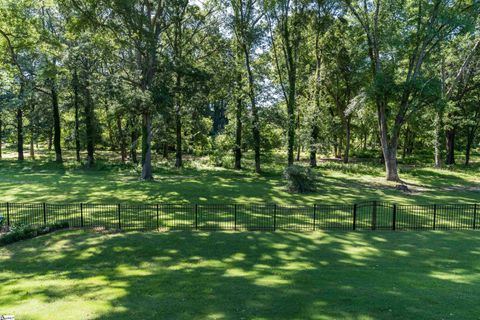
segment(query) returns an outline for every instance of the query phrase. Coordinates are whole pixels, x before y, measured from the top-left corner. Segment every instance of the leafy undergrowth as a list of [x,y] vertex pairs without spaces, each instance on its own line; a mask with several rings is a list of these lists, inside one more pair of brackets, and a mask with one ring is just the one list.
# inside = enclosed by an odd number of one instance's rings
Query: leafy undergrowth
[[5,233],[0,235],[0,245],[5,245],[10,244],[15,242],[32,238],[62,229],[65,229],[69,227],[68,222],[59,222],[42,226],[22,225],[18,225],[13,227]]
[[0,309],[2,313],[14,314],[20,319],[286,319],[473,319],[478,317],[480,306],[476,303],[480,289],[480,233],[474,231],[454,232],[318,232],[302,234],[296,233],[242,232],[238,233],[216,232],[122,233],[108,234],[77,230],[57,232],[0,248]]

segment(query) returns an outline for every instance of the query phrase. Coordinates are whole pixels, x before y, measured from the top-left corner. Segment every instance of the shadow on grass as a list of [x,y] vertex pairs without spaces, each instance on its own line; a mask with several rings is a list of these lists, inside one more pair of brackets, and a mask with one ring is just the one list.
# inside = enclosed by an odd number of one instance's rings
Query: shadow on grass
[[135,204],[179,202],[190,203],[271,203],[301,205],[317,203],[324,204],[350,203],[378,199],[385,201],[401,203],[424,203],[473,202],[478,199],[479,191],[474,189],[476,183],[474,179],[467,179],[466,174],[472,175],[476,171],[455,170],[451,172],[446,170],[436,170],[432,168],[413,168],[405,172],[404,178],[414,178],[417,185],[427,190],[416,193],[408,194],[397,190],[391,185],[386,185],[382,179],[382,166],[377,164],[356,164],[322,163],[315,172],[319,176],[318,191],[307,194],[291,194],[286,191],[281,173],[273,164],[271,170],[261,175],[257,175],[247,170],[239,171],[210,167],[200,168],[188,167],[180,170],[159,166],[155,167],[156,181],[148,183],[139,181],[137,168],[131,165],[112,164],[103,160],[99,162],[98,168],[87,170],[73,160],[61,165],[44,160],[26,161],[20,163],[14,160],[1,160],[0,165],[0,190],[3,202],[34,202],[77,203],[81,202],[98,203],[131,203]]
[[[36,301],[45,307],[59,308],[57,318],[63,318],[62,312],[69,312],[69,308],[89,308],[87,304],[74,305],[79,301],[93,301],[104,304],[105,308],[92,314],[99,319],[252,319],[405,319],[476,318],[480,309],[474,302],[480,289],[480,252],[477,246],[480,234],[473,232],[344,233],[336,232],[303,234],[289,233],[197,233],[191,232],[102,234],[78,231],[58,233],[6,247],[8,255],[1,259],[3,276],[0,292],[0,307],[15,313],[23,305]],[[54,279],[54,286],[43,286],[39,279]],[[24,315],[35,317],[35,310],[29,310]]]

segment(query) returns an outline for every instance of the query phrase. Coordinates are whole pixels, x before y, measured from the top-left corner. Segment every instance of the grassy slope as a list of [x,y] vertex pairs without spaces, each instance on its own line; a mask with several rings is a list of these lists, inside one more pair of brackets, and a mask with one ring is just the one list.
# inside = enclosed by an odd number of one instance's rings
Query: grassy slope
[[417,232],[314,233],[306,234],[284,233],[189,233],[185,232],[104,234],[80,231],[64,231],[0,248],[0,312],[17,314],[18,319],[312,319],[473,319],[478,317],[480,306],[476,303],[480,289],[480,232]]
[[330,203],[362,201],[376,199],[400,203],[425,203],[472,202],[480,199],[480,169],[478,157],[474,158],[475,163],[468,169],[461,166],[441,170],[426,166],[401,165],[401,176],[416,192],[409,194],[403,193],[394,189],[395,184],[384,181],[382,164],[376,163],[360,163],[347,165],[335,162],[323,162],[315,172],[319,177],[319,188],[317,192],[305,195],[289,194],[284,188],[281,174],[284,161],[278,155],[264,165],[265,172],[261,175],[253,174],[248,160],[246,170],[240,171],[213,167],[200,160],[186,161],[186,168],[178,170],[165,163],[156,163],[155,171],[156,181],[149,183],[138,181],[139,169],[128,165],[123,166],[116,163],[100,162],[96,169],[88,170],[71,160],[62,165],[55,165],[45,155],[41,160],[18,162],[12,159],[0,160],[0,202],[100,202],[107,203],[128,202],[134,203],[147,202],[195,202],[224,203],[275,202],[279,204]]

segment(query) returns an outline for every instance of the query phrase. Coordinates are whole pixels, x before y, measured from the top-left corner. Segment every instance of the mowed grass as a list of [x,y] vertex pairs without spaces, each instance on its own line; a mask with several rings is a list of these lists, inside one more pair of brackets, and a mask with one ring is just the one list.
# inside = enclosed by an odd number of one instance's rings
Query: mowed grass
[[0,313],[16,315],[18,319],[291,319],[478,319],[480,306],[477,302],[480,289],[480,233],[474,231],[454,232],[429,231],[425,232],[316,232],[312,233],[254,232],[229,233],[225,232],[116,233],[108,234],[77,230],[59,232],[0,248]]
[[184,169],[176,169],[172,167],[172,160],[163,160],[157,156],[154,165],[155,182],[139,181],[141,167],[130,164],[121,165],[118,161],[118,155],[104,152],[98,152],[99,161],[94,169],[88,169],[74,161],[72,152],[65,153],[66,162],[60,165],[52,161],[53,153],[37,153],[37,160],[16,161],[12,152],[4,154],[4,159],[0,160],[0,201],[5,202],[96,203],[241,203],[276,203],[282,205],[300,205],[349,203],[373,200],[378,200],[401,204],[442,203],[471,203],[480,200],[480,160],[478,155],[474,156],[470,167],[459,165],[439,170],[428,164],[400,164],[400,175],[413,192],[405,193],[395,189],[396,183],[385,182],[383,166],[378,160],[345,164],[335,161],[321,161],[314,173],[318,179],[318,191],[306,194],[290,194],[285,188],[282,172],[285,165],[285,155],[276,153],[264,158],[263,173],[258,175],[253,172],[250,156],[245,155],[245,169],[240,171],[212,166],[206,158],[187,159]]

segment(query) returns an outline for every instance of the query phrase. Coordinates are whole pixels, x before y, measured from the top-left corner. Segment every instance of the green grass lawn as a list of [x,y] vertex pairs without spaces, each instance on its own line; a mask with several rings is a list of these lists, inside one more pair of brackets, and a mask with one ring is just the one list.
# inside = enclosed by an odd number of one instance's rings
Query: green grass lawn
[[477,302],[480,289],[480,233],[472,231],[456,232],[339,232],[291,233],[249,232],[233,233],[215,232],[125,233],[109,234],[81,231],[62,231],[0,248],[0,314],[15,314],[18,319],[286,319],[478,319],[480,306]]
[[118,155],[114,160],[105,153],[99,152],[99,161],[95,169],[87,169],[72,160],[72,152],[65,152],[67,161],[61,166],[52,162],[52,154],[38,154],[39,160],[26,160],[21,163],[13,159],[14,153],[4,155],[7,159],[0,160],[0,201],[5,202],[31,202],[76,203],[80,202],[101,203],[116,203],[120,202],[137,203],[179,202],[188,203],[256,203],[273,202],[284,205],[348,203],[377,199],[384,201],[400,203],[471,203],[480,199],[480,163],[478,155],[474,155],[472,165],[468,168],[461,165],[443,169],[436,169],[427,164],[412,165],[407,163],[400,165],[400,175],[409,185],[413,193],[405,193],[395,190],[395,183],[387,183],[384,178],[383,165],[378,162],[360,162],[345,164],[334,161],[321,162],[315,172],[318,177],[318,191],[307,194],[291,194],[285,190],[282,172],[285,162],[284,155],[276,154],[264,159],[264,173],[258,175],[253,172],[251,162],[247,153],[245,162],[246,170],[238,171],[213,166],[204,158],[186,160],[186,167],[182,169],[173,168],[171,162],[159,159],[154,162],[155,182],[143,182],[138,180],[140,168],[130,164],[122,165],[118,163]]

